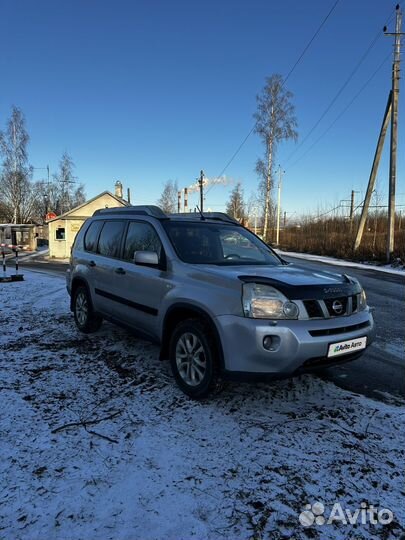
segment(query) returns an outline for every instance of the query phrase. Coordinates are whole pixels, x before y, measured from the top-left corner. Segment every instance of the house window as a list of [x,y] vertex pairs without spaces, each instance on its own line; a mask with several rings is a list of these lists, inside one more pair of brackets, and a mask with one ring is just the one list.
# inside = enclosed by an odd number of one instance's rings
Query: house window
[[65,228],[60,227],[56,229],[56,240],[65,240]]

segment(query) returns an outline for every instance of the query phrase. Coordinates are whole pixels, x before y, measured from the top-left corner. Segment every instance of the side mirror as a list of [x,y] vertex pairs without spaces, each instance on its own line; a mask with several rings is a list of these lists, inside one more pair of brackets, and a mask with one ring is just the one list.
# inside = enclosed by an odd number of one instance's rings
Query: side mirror
[[136,251],[134,254],[134,260],[135,264],[140,265],[157,266],[159,263],[159,258],[157,253],[153,251]]

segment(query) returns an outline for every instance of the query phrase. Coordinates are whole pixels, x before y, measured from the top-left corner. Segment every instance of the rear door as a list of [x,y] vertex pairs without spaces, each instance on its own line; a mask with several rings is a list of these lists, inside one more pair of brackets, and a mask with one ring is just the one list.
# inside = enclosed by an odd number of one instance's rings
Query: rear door
[[92,265],[91,271],[93,276],[95,308],[102,313],[115,317],[120,313],[119,309],[119,305],[115,299],[115,292],[120,282],[119,270],[123,239],[126,228],[126,220],[106,220],[102,226],[98,241],[96,252],[90,264]]
[[[97,264],[99,256],[97,254],[98,241],[101,230],[105,222],[101,220],[93,220],[85,232],[83,239],[83,250],[81,250],[78,241],[80,233],[76,237],[74,245],[72,249],[72,254],[74,257],[74,265],[82,269],[83,274],[86,278],[87,282],[89,286],[94,307],[96,311],[100,311],[99,299],[95,294],[97,274]],[[80,249],[75,249],[77,245]]]
[[[119,318],[126,323],[138,328],[154,337],[158,337],[158,317],[161,301],[166,289],[168,282],[166,267],[166,256],[159,236],[152,224],[145,221],[129,221],[123,245],[122,259],[119,263],[119,271],[114,280],[116,299],[117,303],[116,308],[119,313]],[[134,264],[134,254],[138,251],[153,251],[158,254],[159,266],[147,266]]]

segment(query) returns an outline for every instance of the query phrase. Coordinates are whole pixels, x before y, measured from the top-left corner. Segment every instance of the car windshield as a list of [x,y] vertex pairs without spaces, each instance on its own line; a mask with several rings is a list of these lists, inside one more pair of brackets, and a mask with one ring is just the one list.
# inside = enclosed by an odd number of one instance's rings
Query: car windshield
[[229,224],[220,224],[209,222],[168,221],[163,224],[178,255],[182,261],[193,264],[238,265],[279,265],[283,263],[272,250],[258,238],[246,229],[242,227]]

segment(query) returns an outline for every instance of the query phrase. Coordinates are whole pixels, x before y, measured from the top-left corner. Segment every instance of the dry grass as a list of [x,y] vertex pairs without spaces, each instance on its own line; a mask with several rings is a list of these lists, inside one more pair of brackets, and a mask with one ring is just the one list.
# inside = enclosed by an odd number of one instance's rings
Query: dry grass
[[[310,218],[306,218],[301,221],[300,225],[288,226],[280,232],[280,247],[284,249],[357,260],[369,260],[386,262],[387,215],[375,215],[368,218],[361,244],[358,250],[354,252],[353,247],[358,224],[358,220],[353,221],[352,227],[347,220],[340,218],[332,218],[320,221],[315,221]],[[398,218],[396,222],[394,259],[400,258],[404,263],[405,259],[405,231]]]

